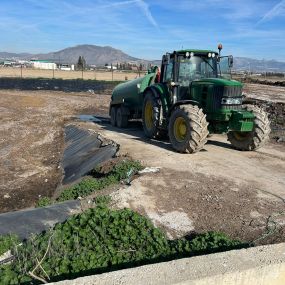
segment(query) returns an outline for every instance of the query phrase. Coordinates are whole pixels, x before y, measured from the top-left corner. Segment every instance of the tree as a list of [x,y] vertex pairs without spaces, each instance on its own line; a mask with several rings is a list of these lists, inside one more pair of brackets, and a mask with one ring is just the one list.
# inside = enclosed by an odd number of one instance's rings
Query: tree
[[79,56],[77,64],[77,69],[80,70],[84,70],[86,67],[86,62],[84,57],[83,56]]

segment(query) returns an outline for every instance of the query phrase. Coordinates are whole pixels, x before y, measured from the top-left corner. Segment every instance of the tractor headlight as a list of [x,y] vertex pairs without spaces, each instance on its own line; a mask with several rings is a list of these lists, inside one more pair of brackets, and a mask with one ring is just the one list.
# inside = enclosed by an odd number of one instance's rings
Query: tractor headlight
[[222,102],[221,103],[225,105],[238,105],[242,104],[242,97],[236,97],[232,98],[222,98]]

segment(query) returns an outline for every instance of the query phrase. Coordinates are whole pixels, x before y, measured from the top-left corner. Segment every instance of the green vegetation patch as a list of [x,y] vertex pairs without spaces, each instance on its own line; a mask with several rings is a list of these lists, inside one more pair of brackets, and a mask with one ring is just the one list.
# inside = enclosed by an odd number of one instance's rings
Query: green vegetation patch
[[18,239],[17,235],[11,234],[10,235],[0,236],[0,256],[9,250],[14,246],[18,244],[19,242],[19,237]]
[[132,176],[138,172],[138,171],[143,169],[143,167],[139,161],[135,161],[130,159],[121,161],[106,173],[103,169],[103,167],[98,167],[93,170],[89,173],[90,176],[84,178],[78,183],[64,190],[57,199],[58,200],[54,201],[48,197],[42,197],[37,201],[36,207],[43,207],[54,204],[54,203],[77,199],[79,197],[83,198],[91,194],[96,191],[101,190],[108,186],[117,184],[122,181],[129,183]]
[[60,202],[68,200],[76,199],[79,197],[85,197],[96,191],[101,190],[106,187],[116,184],[125,179],[127,183],[130,177],[136,173],[143,168],[139,161],[128,160],[124,160],[115,165],[107,174],[102,174],[100,167],[93,170],[90,174],[93,177],[87,177],[77,184],[71,187],[66,189],[62,192],[57,200]]
[[53,202],[51,198],[47,197],[41,197],[38,201],[36,205],[37,209],[39,207],[43,207],[53,204]]
[[117,210],[110,210],[104,203],[109,201],[102,199],[98,201],[98,206],[94,209],[89,209],[85,212],[71,217],[65,222],[57,225],[52,230],[33,237],[12,251],[16,259],[13,264],[0,267],[0,284],[20,284],[26,282],[30,284],[38,284],[39,280],[54,281],[73,278],[86,275],[94,274],[161,261],[165,261],[181,257],[227,250],[246,246],[240,242],[229,238],[223,234],[211,232],[199,235],[190,239],[183,238],[175,241],[169,241],[163,232],[153,226],[149,220],[129,209]]

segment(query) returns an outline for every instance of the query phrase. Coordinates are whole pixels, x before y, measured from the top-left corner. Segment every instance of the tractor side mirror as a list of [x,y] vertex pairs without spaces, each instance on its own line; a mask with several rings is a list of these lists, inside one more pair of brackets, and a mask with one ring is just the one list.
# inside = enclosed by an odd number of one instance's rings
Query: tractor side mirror
[[233,66],[233,56],[231,55],[229,56],[228,57],[228,64],[229,68],[232,68]]
[[170,54],[169,53],[165,53],[167,54],[163,55],[163,63],[166,65],[170,63]]

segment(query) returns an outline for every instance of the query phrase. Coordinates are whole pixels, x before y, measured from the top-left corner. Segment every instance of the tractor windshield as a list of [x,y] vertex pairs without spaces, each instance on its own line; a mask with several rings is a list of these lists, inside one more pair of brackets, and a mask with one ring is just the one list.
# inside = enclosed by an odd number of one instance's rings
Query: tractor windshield
[[211,58],[204,56],[193,56],[190,58],[180,57],[179,64],[179,69],[178,80],[181,86],[189,86],[190,82],[196,79],[211,78],[216,78],[217,76],[217,62],[216,58]]

